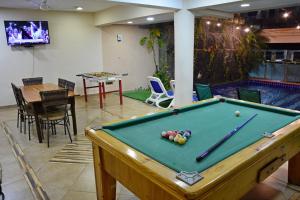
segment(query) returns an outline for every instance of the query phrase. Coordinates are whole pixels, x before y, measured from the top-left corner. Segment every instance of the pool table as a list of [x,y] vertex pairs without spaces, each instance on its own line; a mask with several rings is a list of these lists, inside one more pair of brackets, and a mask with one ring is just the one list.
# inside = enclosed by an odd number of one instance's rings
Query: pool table
[[[164,111],[127,120],[110,123],[103,126],[86,128],[86,136],[92,141],[97,194],[97,199],[116,199],[116,181],[120,182],[138,197],[142,199],[164,200],[169,199],[239,199],[254,186],[265,179],[289,159],[288,179],[291,184],[300,185],[300,112],[227,98],[215,98],[178,109]],[[185,144],[180,145],[161,137],[161,132],[165,130],[187,130],[191,130],[192,135]],[[235,134],[200,162],[195,161],[198,155],[213,145],[238,126],[242,124],[255,114],[258,114]],[[196,173],[195,184],[180,178],[182,174],[187,176],[187,180],[191,179],[188,174],[192,172]],[[240,116],[235,116],[235,111],[240,111]]]

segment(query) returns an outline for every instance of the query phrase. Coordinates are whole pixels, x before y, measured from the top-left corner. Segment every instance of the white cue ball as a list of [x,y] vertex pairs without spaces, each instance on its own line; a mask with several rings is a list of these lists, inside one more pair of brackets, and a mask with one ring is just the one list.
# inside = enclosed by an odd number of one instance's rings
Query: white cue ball
[[235,111],[235,114],[238,118],[240,115],[240,111]]

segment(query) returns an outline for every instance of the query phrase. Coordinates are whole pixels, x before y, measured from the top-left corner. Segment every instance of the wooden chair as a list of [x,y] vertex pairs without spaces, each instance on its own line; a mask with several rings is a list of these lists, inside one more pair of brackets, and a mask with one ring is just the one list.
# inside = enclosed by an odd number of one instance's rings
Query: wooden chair
[[[53,129],[55,129],[55,124],[60,123],[58,122],[63,122],[64,129],[65,135],[67,131],[71,142],[72,144],[72,140],[67,121],[68,116],[67,115],[68,93],[68,89],[59,89],[61,90],[45,91],[41,91],[40,94],[41,97],[44,114],[40,115],[40,119],[42,123],[46,126],[47,132],[47,143],[49,148],[49,132],[51,127],[53,133]],[[57,109],[53,109],[53,107],[59,108]]]
[[252,102],[257,103],[261,103],[261,94],[259,90],[251,90],[243,88],[237,88],[237,93],[238,99]]
[[70,91],[74,91],[75,87],[75,83],[70,81],[66,80],[65,87],[66,88]]
[[22,102],[19,101],[19,98],[17,98],[17,86],[13,83],[11,83],[12,89],[14,94],[18,109],[17,114],[17,128],[21,127],[20,128],[20,132],[22,132],[22,128],[23,116],[24,111],[22,106]]
[[23,78],[22,81],[24,86],[29,85],[34,85],[43,84],[43,77],[36,77],[32,78]]
[[25,102],[21,89],[13,84],[14,83],[11,83],[14,93],[18,107],[18,119],[17,126],[20,126],[20,132],[22,132],[22,123],[23,121],[24,128],[24,132],[26,135],[26,128],[28,124],[28,136],[30,141],[31,139],[31,134],[30,130],[31,126],[34,122],[34,112],[32,107]]
[[213,98],[213,95],[211,89],[209,85],[201,84],[195,84],[195,88],[197,96],[199,101],[204,100],[211,98]]
[[67,80],[60,78],[58,78],[58,86],[62,88],[66,88],[66,82]]

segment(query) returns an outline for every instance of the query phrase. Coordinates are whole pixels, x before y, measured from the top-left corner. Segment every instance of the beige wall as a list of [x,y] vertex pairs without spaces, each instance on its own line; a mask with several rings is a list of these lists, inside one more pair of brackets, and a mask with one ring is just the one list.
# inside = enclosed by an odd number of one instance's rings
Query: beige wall
[[[14,9],[4,9],[0,8],[0,95],[0,106],[15,104],[15,102],[10,83],[13,82],[20,86],[22,77],[44,76],[44,82],[50,82],[57,83],[57,77],[65,78],[76,82],[76,89],[78,93],[82,93],[82,80],[74,75],[79,73],[93,71],[102,71],[102,57],[101,34],[101,29],[94,26],[94,18],[93,14],[73,12],[63,12],[41,11]],[[42,45],[31,48],[18,47],[20,48],[11,47],[7,45],[3,20],[48,20],[51,44],[49,45]]]
[[[144,47],[140,46],[139,41],[142,37],[148,35],[148,29],[142,29],[137,26],[121,25],[109,25],[111,26],[102,27],[102,36],[103,58],[103,69],[108,72],[125,73],[130,74],[126,77],[124,77],[123,86],[123,90],[130,90],[135,89],[139,87],[147,87],[147,82],[146,77],[153,74],[155,67],[152,54]],[[123,42],[117,42],[117,34],[121,34],[123,38]]]

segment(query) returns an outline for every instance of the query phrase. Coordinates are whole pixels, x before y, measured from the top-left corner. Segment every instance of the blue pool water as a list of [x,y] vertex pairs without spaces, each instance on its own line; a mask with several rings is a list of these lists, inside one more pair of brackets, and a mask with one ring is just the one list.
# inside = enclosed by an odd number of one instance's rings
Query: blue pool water
[[273,83],[261,81],[244,81],[242,82],[236,82],[218,85],[212,87],[213,93],[215,95],[221,95],[227,97],[233,98],[237,98],[237,94],[236,89],[240,87],[241,88],[245,88],[249,89],[258,90],[261,92],[262,103],[264,104],[297,110],[300,110],[300,86],[281,83]]

